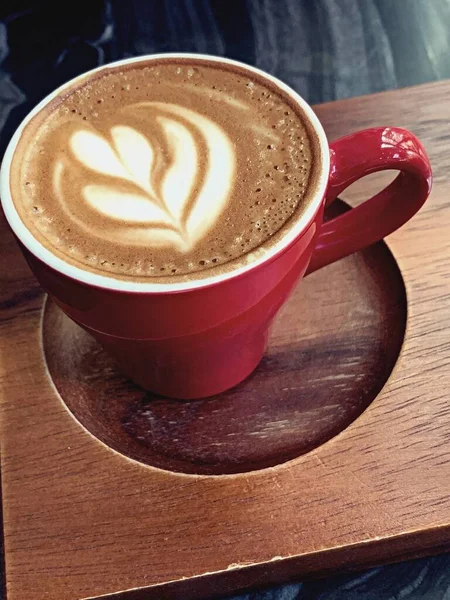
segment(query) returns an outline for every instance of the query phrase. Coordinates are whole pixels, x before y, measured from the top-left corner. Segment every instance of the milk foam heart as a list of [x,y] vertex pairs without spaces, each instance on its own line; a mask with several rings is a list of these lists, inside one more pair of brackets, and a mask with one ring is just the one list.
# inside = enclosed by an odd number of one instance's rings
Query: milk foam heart
[[[144,102],[138,105],[131,105],[127,108],[132,112],[138,107],[148,112],[148,118],[153,120],[161,129],[170,153],[169,164],[162,175],[157,178],[157,168],[163,149],[135,128],[124,125],[114,125],[110,130],[110,141],[90,129],[77,129],[70,136],[69,145],[75,159],[68,168],[77,169],[77,162],[93,174],[81,191],[89,206],[107,218],[117,220],[116,235],[124,241],[130,237],[130,227],[137,223],[147,226],[132,230],[135,244],[172,247],[184,253],[189,252],[216,223],[227,203],[234,180],[236,168],[236,158],[232,142],[224,130],[210,119],[188,108],[174,104],[157,102]],[[62,187],[65,167],[63,161],[57,161],[54,168],[53,187],[62,208],[67,204]],[[98,182],[97,174],[108,177],[111,182],[107,185]],[[200,152],[206,156],[206,167],[201,169]],[[130,183],[133,190],[121,189],[120,182]]]
[[304,116],[287,95],[238,67],[232,69],[206,62],[161,59],[155,64],[151,60],[124,68],[111,68],[74,86],[31,121],[22,135],[12,165],[11,185],[15,204],[22,219],[38,241],[65,260],[88,270],[123,279],[138,280],[152,278],[174,281],[208,276],[212,269],[226,271],[248,262],[268,249],[302,212],[313,192],[316,142]]

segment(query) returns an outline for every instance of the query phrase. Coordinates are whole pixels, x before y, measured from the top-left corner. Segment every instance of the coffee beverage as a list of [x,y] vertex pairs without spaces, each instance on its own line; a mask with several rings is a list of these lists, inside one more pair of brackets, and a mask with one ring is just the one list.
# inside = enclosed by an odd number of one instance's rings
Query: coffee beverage
[[38,242],[65,261],[85,270],[121,280],[170,282],[199,279],[238,268],[266,252],[298,221],[313,194],[320,159],[316,134],[296,102],[273,83],[241,67],[204,60],[165,57],[106,68],[83,77],[55,97],[25,127],[13,157],[10,184],[13,200],[22,221]]

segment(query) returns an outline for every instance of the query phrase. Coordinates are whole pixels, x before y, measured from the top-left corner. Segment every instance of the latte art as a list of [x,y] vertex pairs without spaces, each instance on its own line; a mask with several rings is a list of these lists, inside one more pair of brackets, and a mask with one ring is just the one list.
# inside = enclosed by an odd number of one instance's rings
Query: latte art
[[228,272],[250,263],[275,246],[302,215],[314,192],[318,140],[315,132],[295,102],[276,85],[245,68],[202,60],[167,57],[108,67],[73,82],[32,118],[22,133],[12,161],[10,186],[18,215],[35,239],[57,257],[85,271],[127,281],[182,282]]
[[[236,160],[233,144],[224,130],[210,119],[194,111],[182,106],[157,102],[146,102],[126,107],[131,111],[138,109],[148,111],[148,115],[162,130],[169,154],[169,162],[161,168],[163,148],[132,127],[125,125],[116,125],[111,128],[109,140],[91,129],[78,129],[71,134],[69,142],[74,160],[66,167],[61,160],[56,162],[53,180],[54,190],[62,207],[66,206],[62,182],[65,168],[76,169],[80,164],[93,173],[81,192],[90,207],[106,217],[121,222],[115,226],[116,235],[125,242],[139,245],[172,246],[182,252],[188,252],[215,224],[226,205],[234,181]],[[110,184],[96,183],[96,173],[110,178]],[[206,156],[206,163],[202,169],[200,158],[201,151]],[[133,228],[135,223],[146,227]],[[91,230],[88,222],[83,226]]]

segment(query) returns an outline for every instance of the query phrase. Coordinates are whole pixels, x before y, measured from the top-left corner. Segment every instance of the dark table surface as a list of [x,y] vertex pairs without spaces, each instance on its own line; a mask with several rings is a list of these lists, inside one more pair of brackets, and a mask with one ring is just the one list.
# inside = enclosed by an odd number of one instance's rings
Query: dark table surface
[[[406,86],[450,77],[450,0],[78,0],[74,2],[27,0],[0,0],[0,156],[19,121],[43,96],[75,75],[109,61],[148,53],[178,51],[207,53],[226,56],[255,65],[287,82],[312,104],[347,97]],[[440,556],[377,568],[359,574],[341,575],[319,581],[292,584],[232,598],[242,600],[289,600],[416,599],[439,600],[450,599],[450,556]]]

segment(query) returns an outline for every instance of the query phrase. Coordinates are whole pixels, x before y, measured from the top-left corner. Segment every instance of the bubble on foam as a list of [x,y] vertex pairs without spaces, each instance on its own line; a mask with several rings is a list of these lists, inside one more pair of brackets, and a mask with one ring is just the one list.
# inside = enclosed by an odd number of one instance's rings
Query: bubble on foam
[[142,261],[140,260],[136,261],[136,262],[133,270],[135,274],[140,274],[145,271],[144,265]]

